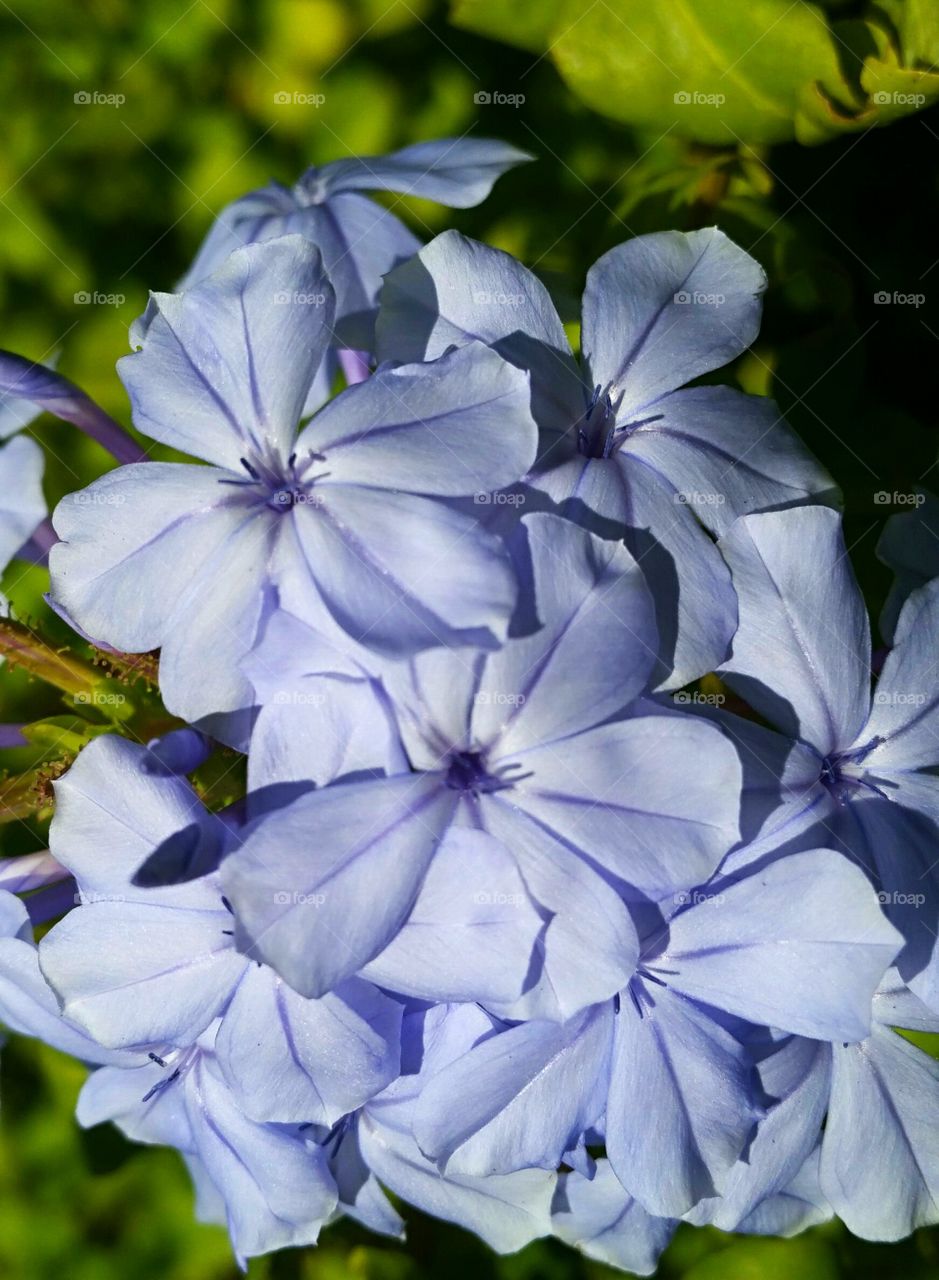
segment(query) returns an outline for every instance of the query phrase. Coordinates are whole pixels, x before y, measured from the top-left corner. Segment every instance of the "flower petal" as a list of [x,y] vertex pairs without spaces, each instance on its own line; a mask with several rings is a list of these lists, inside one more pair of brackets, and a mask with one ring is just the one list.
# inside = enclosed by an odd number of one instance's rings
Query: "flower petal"
[[0,573],[29,539],[46,514],[46,505],[42,489],[44,458],[41,448],[34,441],[26,437],[20,437],[0,446]]
[[516,579],[504,543],[473,520],[440,502],[385,490],[330,484],[316,506],[295,508],[295,528],[307,569],[332,616],[354,641],[390,657],[403,657],[420,649],[441,645],[494,647],[506,631],[517,593]]
[[166,1044],[189,1046],[224,1008],[246,964],[223,931],[231,919],[220,903],[217,911],[191,910],[123,901],[98,901],[71,911],[41,940],[40,961],[44,975],[61,998],[64,1014],[106,1047],[119,1048]]
[[834,482],[786,423],[774,401],[721,386],[704,386],[677,391],[656,402],[656,420],[637,428],[622,445],[622,453],[641,459],[673,482],[684,504],[691,507],[701,523],[718,536],[725,534],[736,517],[756,511],[789,505],[834,491]]
[[661,1254],[677,1226],[676,1220],[652,1216],[624,1190],[607,1159],[599,1159],[593,1177],[589,1179],[577,1172],[564,1173],[559,1178],[553,1209],[554,1233],[566,1243],[577,1248],[586,1256],[612,1267],[643,1276],[654,1274]]
[[181,600],[186,606],[202,589],[201,574],[250,516],[245,508],[224,505],[232,490],[220,482],[231,477],[229,473],[213,468],[163,462],[126,466],[107,473],[84,490],[67,495],[57,506],[52,519],[61,541],[50,551],[50,567],[53,597],[86,633],[128,652],[142,652],[161,646]]
[[315,1243],[320,1230],[336,1208],[338,1197],[323,1149],[274,1125],[259,1125],[245,1116],[205,1055],[201,1056],[185,1077],[185,1104],[197,1155],[225,1203],[228,1228],[236,1254],[242,1259],[281,1248]]
[[435,360],[450,348],[481,340],[518,368],[531,373],[532,413],[541,430],[558,435],[574,425],[585,411],[585,394],[581,375],[554,304],[541,281],[508,254],[447,230],[386,276],[375,334],[379,359],[400,361]]
[[753,342],[759,330],[761,295],[766,287],[766,276],[759,264],[715,227],[685,233],[670,231],[635,237],[604,254],[589,271],[583,305],[583,346],[593,385],[612,385],[625,393],[617,420],[625,422],[669,392],[699,376],[727,364]]
[[621,1183],[651,1213],[666,1217],[679,1217],[704,1197],[718,1191],[739,1156],[759,1111],[751,1096],[749,1063],[742,1048],[723,1028],[682,997],[659,986],[648,988],[640,1010],[629,994],[624,994],[616,1024],[606,1119],[606,1152]]
[[135,424],[141,432],[194,456],[236,470],[241,457],[275,450],[287,460],[307,395],[325,353],[333,321],[334,295],[315,247],[298,235],[240,247],[213,274],[180,294],[154,294],[156,310],[145,333],[141,350],[120,360],[117,368],[132,400]]
[[69,770],[54,782],[55,811],[50,830],[50,848],[58,859],[76,878],[81,901],[108,900],[213,911],[219,904],[219,890],[210,880],[175,887],[139,889],[134,884],[134,876],[152,851],[176,833],[197,824],[219,822],[209,816],[187,780],[147,768],[152,756],[146,748],[112,734],[93,739],[81,752]]
[[546,933],[537,941],[532,969],[532,983],[518,1001],[502,1007],[489,1002],[494,1012],[507,1019],[546,1018],[560,1020],[576,1016],[583,1008],[611,998],[633,976],[640,949],[630,914],[618,894],[588,860],[525,813],[521,805],[505,802],[497,795],[484,808],[485,827],[512,850],[530,895],[549,917]]
[[643,716],[611,724],[513,757],[531,778],[520,778],[511,795],[511,802],[533,818],[542,828],[626,882],[657,899],[708,879],[738,837],[737,817],[741,769],[734,749],[715,727],[695,718],[672,715]]
[[300,456],[307,449],[323,455],[328,481],[438,496],[486,495],[519,481],[534,460],[538,436],[530,414],[527,376],[487,347],[475,343],[428,363],[385,368],[340,394],[311,421],[296,443]]
[[[773,1102],[748,1146],[744,1157],[738,1160],[725,1181],[720,1197],[702,1203],[688,1218],[696,1225],[711,1224],[724,1231],[757,1230],[754,1214],[764,1226],[767,1218],[777,1222],[781,1206],[771,1208],[774,1198],[789,1195],[793,1184],[818,1145],[829,1097],[831,1072],[829,1046],[804,1037],[792,1037],[760,1064],[760,1078],[764,1090]],[[801,1220],[801,1211],[791,1205],[797,1220]]]
[[320,998],[382,951],[401,928],[415,903],[426,869],[450,819],[454,800],[435,780],[406,775],[395,778],[337,784],[309,794],[256,823],[245,833],[242,845],[221,865],[222,884],[235,909],[239,944],[268,963],[301,995]]
[[870,718],[860,737],[866,741],[876,737],[882,740],[865,758],[865,767],[873,772],[932,768],[939,763],[939,680],[936,673],[936,639],[939,634],[939,583],[938,579],[913,592],[903,606],[894,635],[894,645],[886,657],[874,696]]
[[728,885],[720,881],[691,896],[691,904],[672,918],[663,955],[647,962],[669,973],[668,985],[692,998],[754,1022],[820,1040],[857,1041],[869,1035],[873,994],[902,944],[902,936],[888,921],[866,874],[839,854],[827,849],[816,849],[782,858]]
[[474,1232],[499,1253],[513,1253],[533,1240],[550,1232],[550,1206],[556,1175],[543,1170],[530,1169],[506,1175],[477,1178],[459,1176],[443,1177],[434,1165],[423,1156],[414,1140],[408,1134],[377,1124],[366,1110],[360,1125],[360,1143],[364,1158],[377,1177],[394,1193],[426,1213],[458,1224]]
[[486,832],[452,827],[435,854],[407,922],[388,947],[362,970],[363,976],[385,988],[419,998],[440,1001],[507,1002],[519,997],[528,976],[534,947],[543,926],[510,853]]
[[939,1152],[935,1140],[939,1119],[939,1063],[889,1029],[876,1026],[870,1038],[858,1045],[834,1046],[831,1100],[822,1147],[821,1186],[837,1214],[854,1234],[868,1240],[891,1241],[901,1239],[918,1228],[939,1222]]
[[496,180],[509,169],[533,159],[530,155],[502,141],[483,138],[462,137],[438,139],[413,144],[384,156],[349,157],[330,162],[315,172],[325,195],[330,198],[343,191],[385,190],[436,201],[453,208],[467,208],[479,203],[488,196]]
[[809,743],[823,756],[850,745],[866,722],[869,706],[870,636],[865,607],[846,556],[839,514],[825,507],[806,507],[740,518],[718,544],[731,569],[739,603],[739,627],[733,641],[733,654],[720,668],[727,681],[763,715],[782,730]]
[[435,1074],[421,1092],[414,1113],[414,1134],[423,1152],[446,1172],[480,1177],[509,1173],[529,1167],[556,1169],[568,1149],[601,1116],[605,1104],[600,1083],[606,1077],[612,1034],[612,1005],[607,1002],[562,1025],[540,1021],[525,1022],[482,1041],[454,1063]]
[[321,999],[306,999],[292,990],[268,967],[251,965],[245,971],[219,1028],[215,1046],[221,1071],[241,1108],[254,1120],[330,1126],[365,1103],[394,1079],[400,1068],[400,1039],[401,1006],[367,983],[353,978]]
[[635,561],[620,543],[602,540],[574,523],[551,515],[533,514],[523,520],[524,536],[531,559],[535,601],[542,625],[532,636],[515,638],[487,658],[474,700],[471,735],[478,744],[496,743],[501,757],[530,746],[554,742],[600,723],[629,704],[644,690],[658,649],[651,597]]

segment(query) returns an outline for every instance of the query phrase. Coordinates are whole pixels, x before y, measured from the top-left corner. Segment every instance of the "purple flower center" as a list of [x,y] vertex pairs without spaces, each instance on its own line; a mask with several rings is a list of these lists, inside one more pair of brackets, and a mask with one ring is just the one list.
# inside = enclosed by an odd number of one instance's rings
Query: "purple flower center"
[[240,461],[249,479],[223,480],[222,483],[250,490],[254,500],[260,499],[270,510],[283,515],[302,503],[316,504],[311,492],[315,482],[328,473],[321,473],[315,476],[308,474],[314,463],[325,461],[325,455],[311,452],[299,460],[294,452],[285,462],[273,452],[242,457]]
[[576,426],[578,451],[585,457],[600,459],[610,459],[615,453],[638,428],[660,419],[663,415],[659,414],[618,425],[616,419],[624,393],[611,384],[604,387],[596,386],[582,418]]
[[870,779],[865,769],[861,767],[863,761],[884,739],[875,736],[862,747],[840,752],[833,752],[821,760],[819,781],[839,805],[844,805],[857,796],[859,792],[873,793],[885,799],[889,798],[882,788]]
[[513,778],[506,776],[521,766],[512,763],[491,773],[487,767],[484,755],[481,751],[455,751],[450,755],[445,780],[446,786],[465,795],[476,797],[483,794],[509,789],[523,776],[527,777],[532,775],[517,775]]

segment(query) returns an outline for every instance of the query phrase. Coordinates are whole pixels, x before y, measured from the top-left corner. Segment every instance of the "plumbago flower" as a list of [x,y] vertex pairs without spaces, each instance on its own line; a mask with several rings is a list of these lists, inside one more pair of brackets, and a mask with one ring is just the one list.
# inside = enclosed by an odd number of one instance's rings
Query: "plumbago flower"
[[98,1068],[91,1076],[80,1095],[77,1110],[78,1122],[89,1127],[113,1118],[128,1137],[141,1142],[174,1146],[181,1152],[196,1186],[198,1219],[227,1225],[238,1261],[275,1248],[316,1242],[320,1228],[337,1210],[340,1196],[323,1147],[310,1140],[298,1125],[257,1124],[241,1111],[219,1071],[213,1049],[213,1027],[182,1052],[170,1045],[163,1056],[154,1050],[112,1050],[102,1046],[61,1013],[55,996],[41,974],[25,906],[9,894],[0,893],[0,1016],[14,1031],[35,1037]]
[[[119,367],[140,433],[197,461],[157,462],[59,373],[0,351],[0,439],[46,408],[90,433],[123,464],[57,508],[51,603],[95,644],[126,652],[160,649],[163,701],[188,723],[149,741],[166,714],[149,691],[105,734],[98,717],[56,789],[49,850],[0,861],[0,1020],[95,1066],[77,1105],[80,1124],[114,1120],[131,1139],[176,1147],[191,1172],[199,1217],[226,1224],[238,1259],[311,1242],[340,1215],[395,1237],[404,1227],[385,1190],[510,1252],[551,1233],[604,1263],[649,1275],[678,1222],[785,1236],[837,1214],[860,1236],[892,1240],[939,1218],[939,1065],[895,1031],[938,1032],[939,687],[934,679],[939,584],[892,533],[882,552],[904,571],[887,624],[893,643],[872,696],[869,628],[834,510],[814,504],[830,484],[766,400],[695,382],[738,356],[756,336],[764,278],[757,264],[716,230],[643,236],[605,254],[587,277],[581,368],[543,286],[509,257],[448,232],[425,248],[362,190],[400,191],[466,206],[524,155],[499,144],[458,140],[308,171],[292,191],[274,184],[224,210],[178,295],[155,294]],[[22,436],[0,446],[0,567],[25,544],[45,548],[39,450]],[[220,764],[210,734],[246,751],[246,793],[218,813],[205,809],[197,784]],[[715,669],[763,722],[663,695]],[[369,376],[378,285],[384,272],[377,370]],[[338,347],[348,387],[328,404]],[[28,919],[50,926],[36,947]]]
[[454,344],[481,339],[531,376],[532,407],[542,435],[538,467],[530,481],[571,517],[608,536],[622,536],[644,571],[656,602],[661,646],[654,678],[661,688],[676,689],[711,670],[725,657],[736,622],[736,606],[728,572],[710,536],[724,533],[737,514],[800,502],[831,487],[831,481],[783,421],[774,402],[725,387],[684,385],[734,360],[757,336],[766,277],[758,264],[717,229],[638,236],[601,257],[588,272],[582,318],[583,367],[578,366],[549,295],[538,279],[509,255],[448,230],[387,276],[376,336],[380,359],[433,359]]
[[39,411],[33,402],[13,393],[9,371],[0,359],[0,440],[9,441],[0,445],[0,573],[32,537],[48,513],[42,489],[44,462],[42,451],[37,443],[25,436],[7,439],[28,426],[38,415]]
[[[213,872],[183,884],[141,890],[132,875],[153,852],[196,827],[216,831],[221,852],[238,834],[230,819],[205,813],[190,786],[166,764],[180,755],[176,742],[151,750],[108,736],[91,743],[57,785],[57,809],[50,838],[61,865],[74,874],[79,905],[45,936],[37,953],[22,937],[14,947],[0,938],[0,1012],[7,1023],[92,1062],[109,1064],[90,1079],[78,1106],[83,1125],[114,1118],[131,1138],[176,1145],[185,1155],[203,1204],[221,1200],[235,1249],[242,1257],[312,1240],[338,1207],[378,1230],[400,1231],[400,1224],[356,1150],[355,1113],[399,1075],[403,1001],[355,977],[321,1000],[302,999],[272,972],[233,949],[231,910]],[[549,1229],[550,1180],[538,1171],[481,1189],[480,1179],[456,1179],[442,1192],[436,1170],[420,1154],[385,1140],[382,1178],[401,1195],[475,1228],[497,1247],[514,1248]],[[469,917],[482,884],[499,891],[484,834],[467,832],[443,885],[426,884],[417,907],[425,945],[444,953],[444,937],[435,940],[434,899],[458,896],[462,877]],[[487,992],[487,951],[495,946],[503,969],[511,953],[510,928],[532,945],[540,922],[511,906],[496,930],[492,910],[478,925],[468,918],[462,933],[479,932],[476,949],[482,968],[475,991]],[[0,906],[13,903],[10,934],[21,934],[26,911],[7,893]],[[459,914],[450,907],[445,924],[460,934]],[[520,989],[528,959],[521,954],[514,990]],[[466,946],[461,961],[473,968],[472,951]],[[506,994],[504,974],[494,992]]]
[[237,666],[252,648],[263,620],[279,604],[383,653],[402,655],[433,645],[493,645],[504,635],[517,588],[501,541],[437,499],[499,489],[517,480],[533,460],[536,444],[525,375],[480,344],[425,364],[385,370],[338,395],[301,429],[300,415],[330,337],[334,296],[317,251],[302,237],[290,236],[237,250],[212,277],[181,295],[160,295],[141,350],[119,362],[140,431],[210,464],[150,463],[120,468],[60,502],[53,519],[60,539],[50,563],[53,599],[87,635],[127,652],[161,649],[161,688],[169,708],[191,721],[250,706],[250,690]]
[[[329,1168],[328,1154],[297,1125],[258,1124],[242,1112],[221,1074],[213,1050],[213,1026],[183,1051],[172,1045],[164,1047],[164,1057],[153,1049],[107,1049],[61,1012],[57,998],[42,976],[25,906],[10,893],[0,892],[0,1017],[10,1027],[98,1067],[84,1087],[77,1108],[78,1121],[88,1127],[112,1118],[134,1140],[178,1147],[196,1184],[198,1218],[227,1225],[238,1260],[279,1247],[315,1243],[321,1225],[336,1213],[340,1194]],[[133,935],[125,933],[125,946],[132,951]],[[383,1229],[377,1219],[372,1229]]]
[[889,971],[873,999],[871,1034],[862,1041],[829,1044],[797,1037],[762,1036],[759,1070],[762,1086],[774,1102],[743,1158],[733,1168],[720,1197],[703,1201],[687,1218],[698,1226],[710,1222],[724,1230],[746,1230],[790,1234],[836,1213],[856,1235],[873,1240],[897,1240],[939,1220],[939,1165],[934,1139],[939,1118],[939,1063],[896,1032],[895,1027],[934,1035],[939,1029],[939,1019],[906,988],[895,969]]
[[74,425],[97,441],[121,463],[142,461],[146,455],[124,429],[72,382],[47,365],[36,363],[9,351],[0,351],[0,438],[5,438],[30,424],[41,411],[46,411]]
[[904,980],[926,1005],[939,1011],[939,964],[935,944],[939,890],[935,875],[939,812],[939,684],[936,677],[936,637],[939,632],[939,579],[911,593],[900,614],[893,642],[872,696],[870,633],[864,603],[848,562],[839,516],[826,508],[809,507],[741,518],[718,544],[731,569],[739,600],[740,622],[723,676],[782,736],[728,717],[721,721],[740,745],[745,774],[750,773],[744,795],[748,838],[762,837],[734,856],[737,861],[767,857],[765,845],[835,843],[867,871],[881,894],[888,915],[907,940],[897,965]]
[[[75,875],[81,902],[43,940],[40,960],[68,1015],[104,1046],[191,1044],[215,1018],[221,1019],[215,1043],[221,1069],[246,1110],[260,1120],[266,1107],[299,1110],[294,1119],[333,1123],[396,1075],[399,1013],[374,987],[353,976],[321,1000],[302,999],[252,954],[235,950],[233,909],[219,880],[218,864],[242,839],[237,816],[206,814],[187,782],[164,769],[153,751],[106,736],[90,744],[56,787],[57,810],[49,842],[57,862]],[[435,873],[426,878],[414,906],[412,929],[421,941],[410,968],[411,984],[423,982],[429,995],[472,992],[486,999],[509,1001],[521,992],[542,921],[523,901],[524,887],[505,853],[483,832],[458,832],[443,845]],[[279,799],[277,787],[294,782],[294,770],[259,727],[251,775],[264,785],[249,795],[245,817],[252,819]],[[380,774],[388,745],[375,737],[354,763]],[[298,890],[283,889],[278,898],[315,911],[324,904]],[[189,879],[170,885],[164,883],[169,862],[190,865]],[[350,717],[362,708],[347,701],[342,693],[343,714]],[[408,951],[406,939],[398,946],[400,968]],[[288,1051],[300,1042],[304,1065]],[[331,946],[343,949],[343,933],[336,933]],[[125,942],[132,933],[138,940],[130,953]]]
[[[315,790],[253,823],[220,870],[225,891],[235,910],[240,945],[265,958],[298,992],[321,995],[358,969],[381,985],[425,997],[428,993],[409,970],[415,955],[413,903],[425,876],[442,877],[437,860],[457,831],[487,832],[503,844],[547,925],[522,1001],[504,1007],[508,1016],[568,1016],[617,992],[635,971],[636,934],[615,884],[658,899],[694,879],[706,879],[737,839],[739,768],[734,750],[715,728],[691,717],[651,713],[616,719],[645,689],[656,651],[652,605],[642,577],[626,549],[554,516],[536,514],[523,520],[512,540],[516,563],[543,625],[493,653],[434,650],[382,675],[403,736],[402,762],[387,775]],[[267,650],[262,658],[270,670],[280,670],[281,658]],[[302,891],[298,901],[282,893],[287,886]],[[279,737],[290,734],[281,712]],[[377,703],[375,717],[380,725],[386,710]],[[369,891],[380,878],[382,894]]]
[[[678,1218],[707,1197],[719,1194],[766,1109],[753,1077],[755,1060],[746,1039],[749,1024],[842,1044],[860,1041],[870,1034],[872,997],[903,940],[886,919],[867,877],[838,852],[820,849],[791,855],[736,879],[721,878],[677,894],[671,903],[635,912],[641,947],[633,974],[616,997],[560,1024],[536,1018],[513,1026],[495,1020],[459,1057],[428,1080],[414,1109],[414,1134],[423,1151],[449,1173],[502,1174],[527,1165],[554,1169],[564,1162],[590,1175],[585,1145],[600,1133],[612,1171],[625,1192],[653,1216]],[[838,902],[837,921],[832,921],[832,902]]]
[[292,233],[301,234],[319,249],[337,297],[336,328],[344,346],[371,351],[378,294],[384,274],[419,250],[421,241],[389,210],[360,193],[381,190],[421,197],[460,209],[476,205],[487,197],[498,177],[533,157],[501,141],[460,137],[420,143],[381,157],[351,157],[308,168],[291,189],[276,181],[231,203],[218,217],[179,288],[185,289],[209,276],[239,246]]
[[42,479],[44,460],[40,447],[28,437],[17,437],[0,446],[0,573],[29,539],[46,516],[46,505],[42,490]]

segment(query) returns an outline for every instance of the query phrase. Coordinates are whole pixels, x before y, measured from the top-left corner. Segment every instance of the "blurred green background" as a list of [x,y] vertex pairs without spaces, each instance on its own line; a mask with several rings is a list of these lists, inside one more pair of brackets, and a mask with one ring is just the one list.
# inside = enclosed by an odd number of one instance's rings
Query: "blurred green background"
[[[572,325],[584,273],[600,253],[637,232],[718,224],[764,262],[770,278],[763,332],[754,350],[721,375],[758,394],[772,394],[845,491],[850,554],[875,612],[891,577],[873,554],[884,520],[936,481],[939,305],[939,7],[934,0],[833,1],[821,6],[773,0],[459,0],[453,13],[430,0],[117,0],[0,0],[0,117],[0,345],[39,360],[59,351],[59,367],[126,423],[127,405],[113,368],[150,288],[172,288],[222,204],[273,177],[289,183],[308,165],[352,152],[374,154],[424,138],[473,132],[507,139],[535,154],[538,162],[508,175],[481,208],[456,213],[416,200],[396,205],[420,236],[451,226],[513,252],[543,276]],[[3,1050],[0,1119],[0,1276],[17,1280],[220,1279],[236,1275],[223,1231],[192,1224],[188,1181],[174,1153],[133,1147],[112,1130],[80,1134],[70,1119],[83,1068],[21,1040]],[[251,1264],[250,1276],[412,1280],[440,1275],[559,1280],[615,1274],[554,1243],[535,1244],[514,1259],[495,1259],[467,1234],[409,1213],[409,1245],[386,1244],[344,1225],[327,1233],[322,1247]],[[660,1275],[695,1280],[826,1280],[830,1277],[931,1276],[939,1274],[939,1232],[923,1232],[900,1246],[864,1245],[833,1224],[787,1242],[682,1230],[663,1260]],[[107,456],[72,430],[43,417],[33,430],[48,448],[47,494],[51,502],[104,470]],[[1,720],[56,714],[60,695],[5,671]],[[40,617],[43,574],[16,563],[2,581],[20,617]],[[39,847],[17,823],[4,848]]]

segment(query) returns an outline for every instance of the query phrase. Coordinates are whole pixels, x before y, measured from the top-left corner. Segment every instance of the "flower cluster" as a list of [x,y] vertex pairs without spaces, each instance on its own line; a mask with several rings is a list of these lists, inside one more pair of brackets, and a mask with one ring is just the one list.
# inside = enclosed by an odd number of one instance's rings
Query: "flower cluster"
[[[20,435],[0,451],[0,561],[30,539],[49,550],[52,606],[104,654],[159,653],[159,693],[177,728],[136,741],[132,723],[94,734],[56,784],[50,850],[0,867],[0,1018],[95,1066],[77,1105],[81,1125],[113,1120],[131,1139],[177,1147],[193,1175],[199,1217],[227,1224],[238,1259],[313,1241],[340,1214],[393,1236],[403,1224],[385,1193],[470,1229],[502,1252],[549,1233],[612,1265],[647,1275],[679,1222],[784,1236],[837,1214],[861,1237],[890,1241],[939,1218],[939,1063],[896,1030],[939,1031],[939,679],[939,581],[921,576],[893,593],[889,650],[874,689],[868,616],[847,559],[836,488],[768,401],[703,379],[739,356],[757,336],[765,278],[758,264],[717,229],[638,236],[603,255],[586,278],[578,359],[544,285],[511,256],[448,230],[424,247],[367,189],[418,194],[459,207],[482,200],[499,174],[528,157],[496,142],[445,142],[308,171],[291,190],[274,183],[224,210],[177,293],[155,293],[119,366],[139,434],[198,461],[154,461],[64,377],[10,355],[0,357],[0,434],[12,434],[44,407],[94,433],[123,463],[59,504],[43,540],[39,446]],[[247,793],[222,809],[206,807],[194,778],[220,745],[247,758]],[[36,947],[30,923],[55,921]]]

